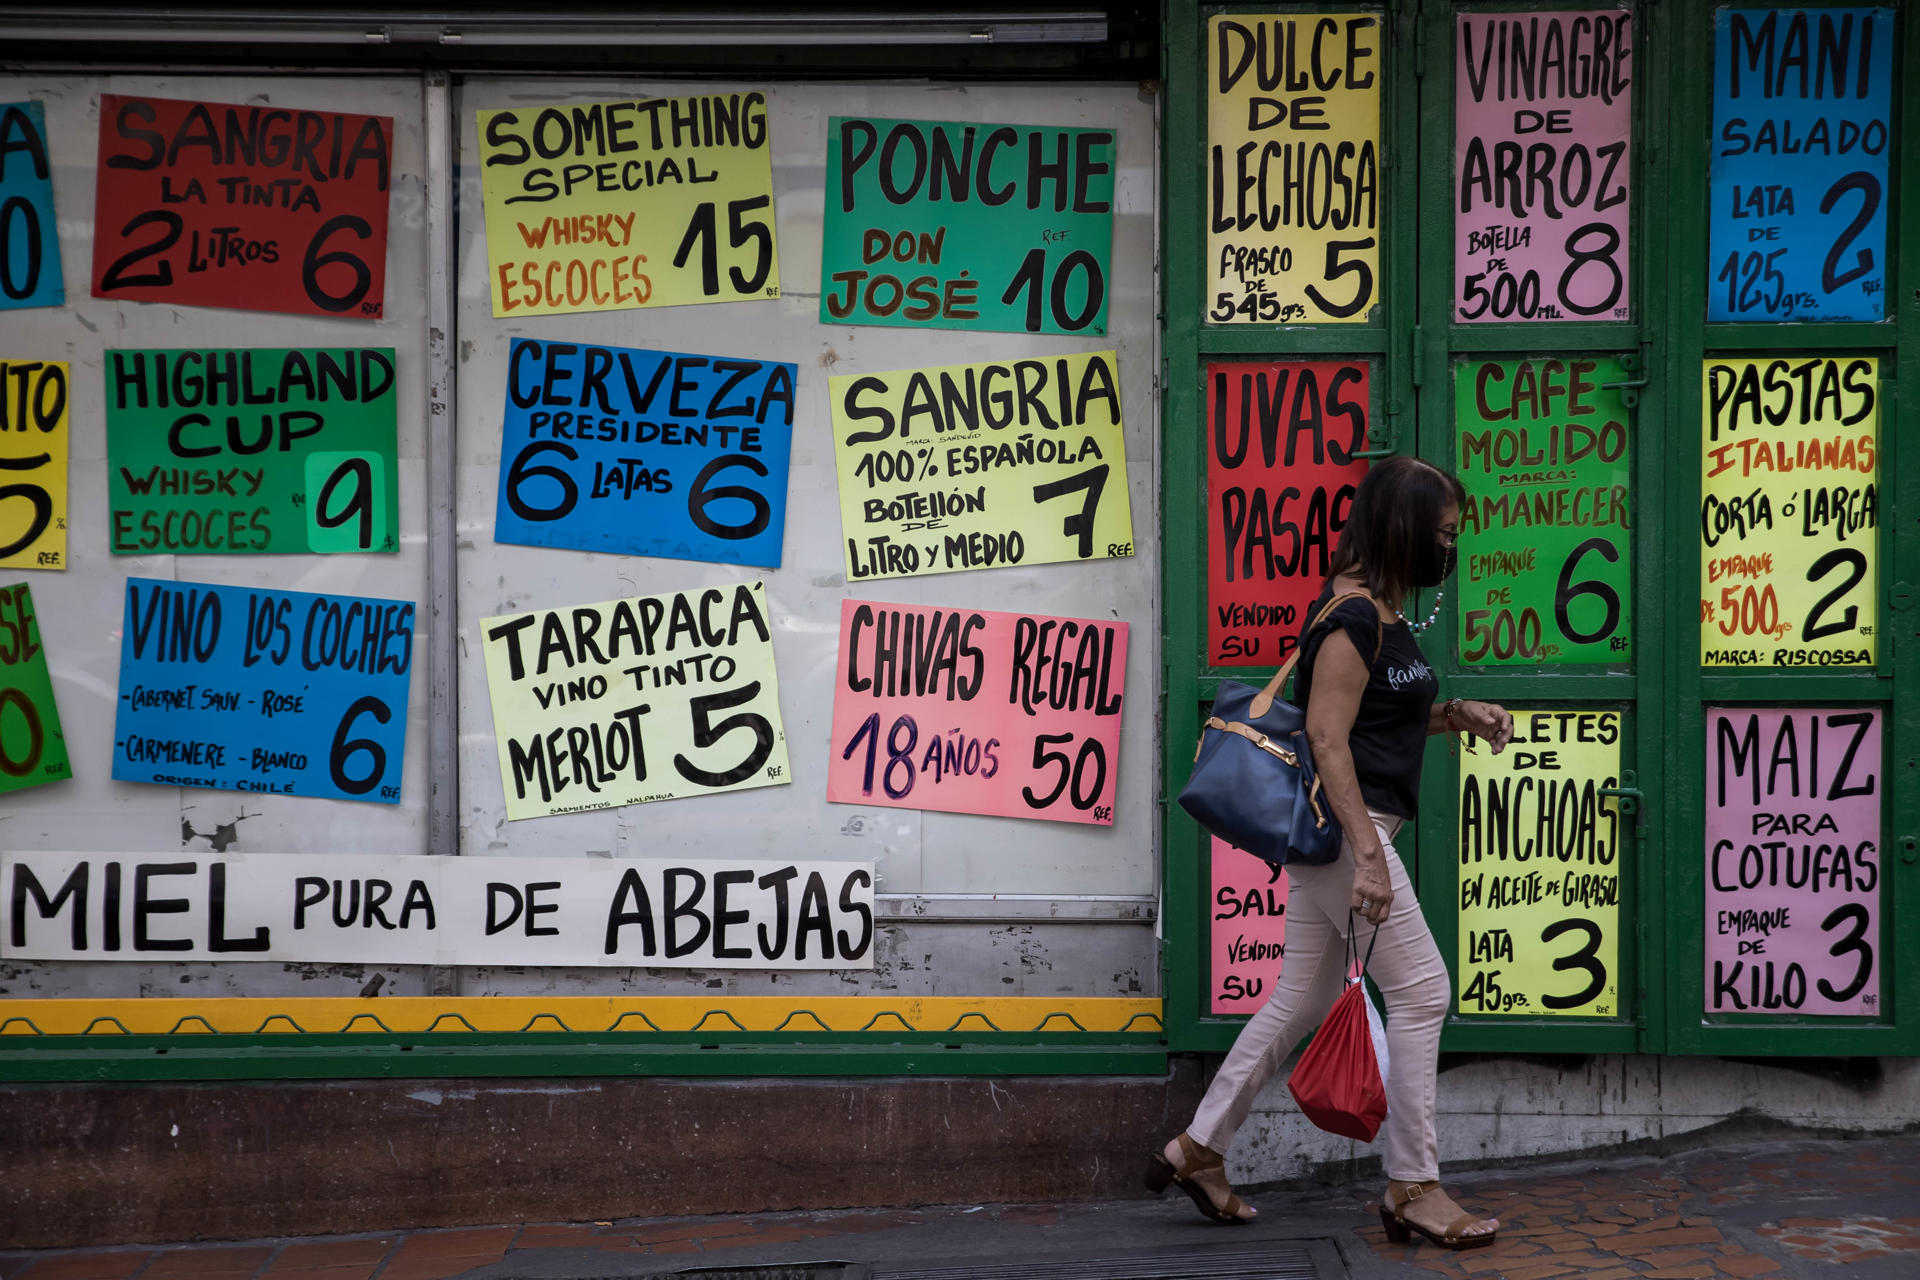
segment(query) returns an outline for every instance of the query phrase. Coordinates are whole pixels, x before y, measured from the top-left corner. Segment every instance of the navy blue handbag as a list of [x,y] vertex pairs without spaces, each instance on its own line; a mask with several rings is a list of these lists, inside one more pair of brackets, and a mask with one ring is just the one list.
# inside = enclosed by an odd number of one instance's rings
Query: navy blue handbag
[[[1298,649],[1263,689],[1232,681],[1222,682],[1197,746],[1194,768],[1178,799],[1182,807],[1209,833],[1274,865],[1332,863],[1338,856],[1342,832],[1323,791],[1306,739],[1304,712],[1278,695],[1301,655]],[[1372,598],[1362,592],[1349,592],[1330,601],[1312,623],[1317,628],[1343,600]]]

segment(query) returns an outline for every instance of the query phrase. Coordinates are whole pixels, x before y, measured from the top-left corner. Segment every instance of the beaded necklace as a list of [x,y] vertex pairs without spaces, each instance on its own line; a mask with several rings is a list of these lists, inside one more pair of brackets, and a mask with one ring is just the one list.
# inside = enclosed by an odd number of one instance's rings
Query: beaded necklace
[[1397,618],[1406,625],[1414,635],[1418,635],[1433,626],[1437,620],[1444,594],[1444,590],[1436,592],[1433,608],[1425,622],[1417,623],[1410,621],[1397,607],[1394,612]]

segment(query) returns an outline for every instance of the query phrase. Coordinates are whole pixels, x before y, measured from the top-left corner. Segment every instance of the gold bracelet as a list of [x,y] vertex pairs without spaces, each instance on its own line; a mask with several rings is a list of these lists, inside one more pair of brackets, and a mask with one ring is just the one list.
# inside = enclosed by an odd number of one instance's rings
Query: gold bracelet
[[1463,704],[1464,700],[1456,697],[1448,700],[1443,706],[1443,721],[1448,731],[1455,731],[1454,716],[1456,709]]

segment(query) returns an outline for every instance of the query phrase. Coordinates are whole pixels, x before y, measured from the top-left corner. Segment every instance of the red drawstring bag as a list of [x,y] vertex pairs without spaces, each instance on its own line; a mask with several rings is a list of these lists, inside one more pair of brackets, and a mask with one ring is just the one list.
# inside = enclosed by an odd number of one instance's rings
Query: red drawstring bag
[[[1318,1128],[1339,1135],[1371,1143],[1388,1111],[1383,1075],[1386,1068],[1384,1034],[1378,1031],[1379,1017],[1364,987],[1365,963],[1359,976],[1352,976],[1290,1076],[1289,1087],[1300,1110]],[[1348,973],[1352,973],[1352,958],[1357,950],[1350,921]]]

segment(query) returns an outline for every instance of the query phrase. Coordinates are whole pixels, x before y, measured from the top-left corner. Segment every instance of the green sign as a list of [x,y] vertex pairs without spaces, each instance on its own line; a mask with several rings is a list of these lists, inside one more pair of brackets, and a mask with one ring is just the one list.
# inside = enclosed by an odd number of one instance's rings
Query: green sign
[[1456,367],[1456,467],[1470,497],[1461,512],[1458,575],[1461,660],[1469,665],[1622,664],[1631,660],[1630,597],[1629,415],[1620,390],[1603,387],[1627,377],[1619,358],[1468,361]]
[[105,355],[111,550],[117,554],[397,552],[397,404],[392,349],[344,349],[112,350]]
[[72,777],[72,771],[57,710],[44,646],[38,628],[27,583],[0,586],[0,794]]

